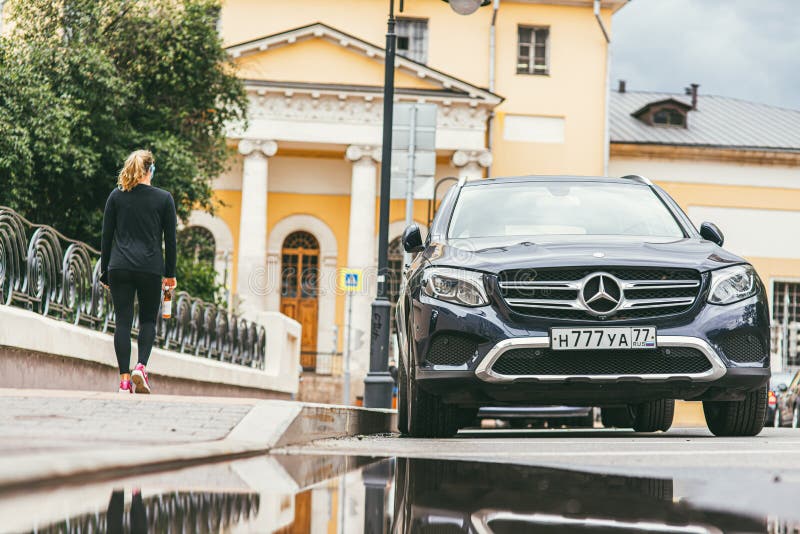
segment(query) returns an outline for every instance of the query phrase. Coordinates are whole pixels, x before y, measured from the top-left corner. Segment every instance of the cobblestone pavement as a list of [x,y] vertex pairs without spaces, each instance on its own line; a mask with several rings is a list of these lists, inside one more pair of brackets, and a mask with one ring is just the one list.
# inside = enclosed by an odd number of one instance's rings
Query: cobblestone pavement
[[117,396],[109,394],[45,391],[26,391],[16,390],[0,392],[0,455],[27,454],[57,450],[80,450],[89,447],[106,449],[113,446],[160,445],[223,439],[251,409],[253,401],[246,403],[239,399],[216,399],[157,396]]

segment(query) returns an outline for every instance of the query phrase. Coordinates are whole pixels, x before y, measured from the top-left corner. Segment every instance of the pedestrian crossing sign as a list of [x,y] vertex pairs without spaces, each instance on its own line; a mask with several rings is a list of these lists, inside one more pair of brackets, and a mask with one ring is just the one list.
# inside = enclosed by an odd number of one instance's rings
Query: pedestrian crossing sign
[[363,270],[359,269],[341,269],[340,274],[340,288],[347,292],[359,292],[362,290],[363,280]]

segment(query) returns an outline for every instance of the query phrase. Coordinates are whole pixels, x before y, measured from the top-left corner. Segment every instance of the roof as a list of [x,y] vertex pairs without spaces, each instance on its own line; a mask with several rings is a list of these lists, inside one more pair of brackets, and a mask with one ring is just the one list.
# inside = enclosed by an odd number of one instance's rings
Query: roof
[[[228,53],[233,59],[265,51],[269,49],[288,45],[307,39],[321,38],[364,55],[383,64],[385,56],[385,49],[320,22],[296,28],[226,47]],[[498,104],[504,100],[500,95],[443,72],[397,54],[394,59],[396,68],[439,85],[443,91],[456,98],[460,96],[493,105]]]
[[611,143],[647,144],[761,150],[770,150],[800,152],[800,110],[793,110],[727,97],[699,94],[697,108],[688,112],[687,128],[674,128],[648,125],[631,115],[649,104],[672,99],[691,107],[691,96],[682,94],[630,91],[623,93],[615,91],[610,94],[609,134]]

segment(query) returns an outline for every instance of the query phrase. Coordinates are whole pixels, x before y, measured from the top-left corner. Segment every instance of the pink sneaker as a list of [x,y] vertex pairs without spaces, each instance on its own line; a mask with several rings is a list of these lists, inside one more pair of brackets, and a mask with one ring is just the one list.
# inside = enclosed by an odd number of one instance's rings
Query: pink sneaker
[[137,394],[148,394],[151,392],[147,373],[145,367],[140,363],[138,363],[133,371],[131,375],[132,380],[135,387],[134,392]]
[[133,393],[133,389],[132,384],[130,380],[121,380],[120,383],[118,392],[121,393],[126,393],[130,394]]

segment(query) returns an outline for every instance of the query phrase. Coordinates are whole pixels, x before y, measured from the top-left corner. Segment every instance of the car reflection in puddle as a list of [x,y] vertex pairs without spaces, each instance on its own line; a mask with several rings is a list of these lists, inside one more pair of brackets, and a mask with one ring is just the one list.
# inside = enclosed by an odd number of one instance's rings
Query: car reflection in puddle
[[673,480],[607,475],[551,468],[471,462],[444,462],[419,459],[398,459],[396,466],[396,489],[393,532],[455,532],[507,534],[525,532],[632,532],[641,531],[679,533],[768,532],[766,520],[739,513],[702,510],[673,499]]
[[[706,533],[795,532],[800,524],[756,513],[747,498],[760,489],[743,487],[736,501],[718,499],[711,504],[697,493],[687,496],[685,480],[624,476],[555,468],[495,463],[398,458],[384,459],[337,456],[274,455],[190,468],[173,472],[130,477],[122,480],[56,488],[36,492],[0,495],[0,532],[75,533],[240,533],[438,533],[505,534],[531,532],[632,532]],[[794,492],[797,485],[788,483],[780,492]]]

